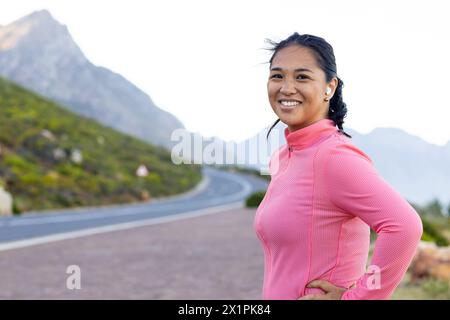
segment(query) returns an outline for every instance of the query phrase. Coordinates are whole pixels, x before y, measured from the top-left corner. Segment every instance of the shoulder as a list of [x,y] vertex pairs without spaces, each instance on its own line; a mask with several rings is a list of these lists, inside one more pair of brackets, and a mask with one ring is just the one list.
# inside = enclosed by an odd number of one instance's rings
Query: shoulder
[[321,144],[314,160],[314,166],[316,171],[319,176],[328,181],[331,179],[333,181],[342,181],[354,179],[358,177],[372,177],[379,174],[378,173],[370,156],[354,144],[351,139],[339,132],[337,132]]
[[[359,148],[354,145],[350,138],[345,136],[339,132],[326,141],[326,145],[322,146],[316,167],[317,176],[323,183],[328,193],[333,195],[335,202],[338,193],[344,199],[348,197],[356,201],[359,196],[364,197],[371,193],[371,188],[375,185],[379,185],[381,177],[376,169],[370,156]],[[340,189],[339,193],[335,190]]]
[[352,140],[344,135],[340,131],[334,133],[331,137],[321,144],[316,155],[317,161],[321,162],[323,165],[331,161],[338,162],[349,162],[361,161],[369,163],[371,165],[373,165],[373,161],[369,155],[355,145]]

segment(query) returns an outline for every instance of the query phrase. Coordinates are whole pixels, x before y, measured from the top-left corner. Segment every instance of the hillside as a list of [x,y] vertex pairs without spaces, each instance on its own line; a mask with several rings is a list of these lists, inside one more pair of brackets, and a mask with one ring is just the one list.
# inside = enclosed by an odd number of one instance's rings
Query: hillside
[[[99,124],[94,121],[71,112],[55,103],[1,78],[0,79],[0,184],[14,196],[15,212],[21,211],[132,202],[179,193],[194,187],[201,179],[199,166],[176,165],[172,163],[170,153],[163,148],[150,145],[142,141]],[[136,171],[143,164],[148,170],[148,174],[141,177],[136,176]]]
[[185,126],[173,115],[155,105],[150,96],[121,75],[104,67],[98,66],[89,61],[71,35],[67,26],[54,19],[47,10],[39,10],[0,28],[0,75],[62,105],[63,107],[120,131],[148,142],[154,145],[160,145],[170,149],[173,144],[170,139],[172,131]]

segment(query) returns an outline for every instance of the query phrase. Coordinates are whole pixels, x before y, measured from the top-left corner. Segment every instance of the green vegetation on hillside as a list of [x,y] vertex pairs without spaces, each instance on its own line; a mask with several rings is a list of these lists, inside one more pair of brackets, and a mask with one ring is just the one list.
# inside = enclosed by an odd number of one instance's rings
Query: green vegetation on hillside
[[[421,240],[426,241],[433,242],[440,246],[448,246],[450,239],[450,218],[447,214],[438,200],[435,199],[422,206],[415,204],[411,204],[414,208],[419,214],[421,218],[423,226],[423,235]],[[450,203],[449,208],[450,210]]]
[[[14,198],[15,212],[69,207],[133,202],[180,193],[192,188],[201,180],[200,167],[193,165],[176,165],[172,163],[170,153],[161,147],[152,146],[142,141],[99,124],[94,121],[75,114],[42,97],[0,78],[0,183]],[[148,175],[141,177],[136,176],[136,171],[142,164],[148,169]]]

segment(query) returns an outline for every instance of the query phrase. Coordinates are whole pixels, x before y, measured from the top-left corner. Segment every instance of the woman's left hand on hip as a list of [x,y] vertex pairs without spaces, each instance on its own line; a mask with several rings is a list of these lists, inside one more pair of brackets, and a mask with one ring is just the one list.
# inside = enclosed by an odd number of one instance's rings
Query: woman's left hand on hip
[[[303,296],[296,300],[340,300],[345,291],[349,290],[346,288],[336,286],[325,280],[312,280],[307,286],[307,288],[319,288],[323,290],[326,294],[311,294]],[[356,285],[352,285],[351,289],[352,288]]]

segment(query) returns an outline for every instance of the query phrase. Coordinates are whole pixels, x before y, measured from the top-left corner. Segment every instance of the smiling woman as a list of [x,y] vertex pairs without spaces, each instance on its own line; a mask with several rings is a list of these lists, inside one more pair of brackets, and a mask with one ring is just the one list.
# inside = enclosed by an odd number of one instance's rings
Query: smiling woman
[[[295,33],[279,43],[272,42],[274,52],[270,62],[270,72],[267,85],[269,102],[278,119],[272,127],[280,120],[288,126],[284,131],[286,144],[272,155],[269,165],[271,180],[264,198],[257,209],[253,226],[264,248],[265,264],[263,299],[388,299],[400,282],[410,264],[422,234],[421,220],[414,208],[378,174],[370,157],[354,146],[342,127],[348,109],[342,99],[343,82],[337,75],[333,49],[323,38]],[[365,270],[369,249],[371,227],[378,235],[370,266]]]
[[[333,120],[344,135],[351,138],[351,136],[344,132],[342,126],[347,113],[346,105],[343,101],[342,96],[343,81],[337,76],[336,65],[332,47],[328,44],[321,44],[328,50],[320,50],[320,45],[310,41],[308,46],[292,45],[292,41],[287,40],[278,44],[269,40],[272,45],[277,48],[277,54],[270,59],[270,73],[267,85],[269,100],[273,110],[279,118],[268,132],[267,137],[272,129],[279,121],[288,124],[289,132],[304,127],[316,121],[327,117]],[[297,65],[300,60],[302,66]],[[305,35],[305,40],[309,37]]]

